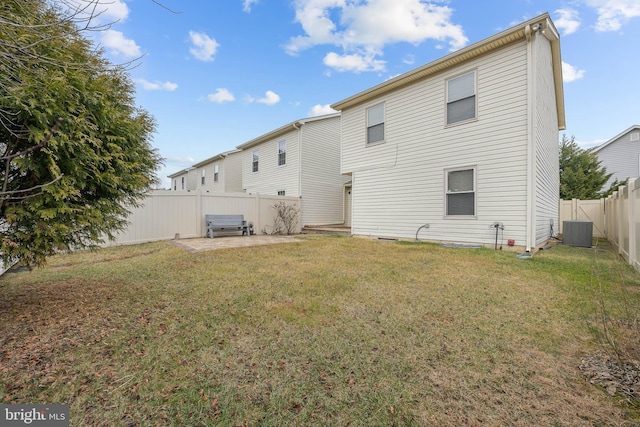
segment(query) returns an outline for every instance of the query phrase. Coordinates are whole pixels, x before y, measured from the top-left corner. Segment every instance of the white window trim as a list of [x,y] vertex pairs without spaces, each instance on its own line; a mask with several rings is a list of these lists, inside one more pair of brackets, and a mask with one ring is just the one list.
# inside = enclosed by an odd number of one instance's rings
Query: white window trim
[[[368,147],[377,145],[382,144],[386,142],[387,134],[386,108],[386,102],[383,101],[366,108],[365,111],[365,146]],[[369,117],[369,110],[373,108],[379,107],[381,104],[383,107],[383,121],[381,122],[383,125],[383,139],[379,141],[372,142],[368,142]]]
[[218,182],[219,180],[219,166],[218,164],[214,164],[214,182]]
[[[456,126],[476,121],[478,120],[478,69],[471,69],[457,74],[452,76],[445,79],[444,107],[444,124],[445,128]],[[459,121],[452,123],[448,124],[448,116],[447,107],[449,103],[448,101],[449,81],[465,75],[469,74],[474,72],[474,86],[475,106],[474,117],[464,120]]]
[[[251,165],[252,173],[258,173],[259,171],[259,150],[254,150],[253,152],[252,150]],[[254,166],[254,162],[255,164],[255,169]],[[256,159],[257,157],[257,161]]]
[[[477,187],[478,173],[476,164],[471,166],[465,166],[461,167],[449,168],[444,170],[444,186],[443,193],[444,191],[443,215],[444,219],[464,219],[462,220],[471,219],[477,219],[478,214],[477,209],[478,194]],[[450,172],[462,171],[465,170],[473,170],[473,183],[474,205],[474,215],[447,215],[447,195],[451,193],[448,192],[448,176]]]
[[[287,142],[285,138],[284,140],[282,140],[278,141],[277,154],[277,166],[279,167],[286,166],[287,162],[286,160],[287,150]],[[280,148],[280,144],[284,142],[284,150],[282,154],[284,154],[284,162],[280,164],[280,153],[281,155]]]
[[206,176],[205,169],[202,169],[201,174],[201,185],[205,185],[206,180],[205,179],[205,174]]

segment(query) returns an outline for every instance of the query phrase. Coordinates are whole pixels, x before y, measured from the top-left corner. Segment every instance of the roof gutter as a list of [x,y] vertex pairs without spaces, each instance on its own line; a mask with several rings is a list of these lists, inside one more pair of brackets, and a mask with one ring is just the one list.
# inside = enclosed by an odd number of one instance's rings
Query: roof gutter
[[527,37],[527,28],[534,24],[538,24],[549,30],[547,37],[551,42],[552,47],[553,69],[559,130],[566,129],[565,119],[560,49],[558,33],[551,21],[547,12],[530,20],[455,52],[364,91],[331,105],[333,109],[340,111],[350,108],[386,94],[389,92],[429,77],[480,56]]
[[289,123],[279,128],[267,133],[262,135],[236,147],[236,148],[240,150],[244,150],[259,144],[278,137],[283,135],[288,132],[290,132],[292,126],[297,129],[297,127],[309,122],[339,116],[341,113],[335,113],[321,116],[302,119]]

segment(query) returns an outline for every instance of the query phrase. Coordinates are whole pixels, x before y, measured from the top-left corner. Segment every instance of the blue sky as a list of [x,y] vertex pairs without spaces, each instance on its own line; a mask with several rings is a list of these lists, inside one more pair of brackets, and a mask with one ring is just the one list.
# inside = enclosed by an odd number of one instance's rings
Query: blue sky
[[506,1],[332,0],[100,0],[105,11],[97,18],[96,23],[112,23],[109,29],[92,35],[113,63],[122,63],[139,58],[129,73],[136,85],[136,101],[156,118],[158,125],[153,144],[165,159],[165,165],[158,173],[165,187],[169,186],[167,175],[237,146],[294,120],[330,112],[329,105],[547,11],[561,34],[567,129],[564,133],[575,138],[585,148],[600,144],[640,121],[640,0],[510,0]]

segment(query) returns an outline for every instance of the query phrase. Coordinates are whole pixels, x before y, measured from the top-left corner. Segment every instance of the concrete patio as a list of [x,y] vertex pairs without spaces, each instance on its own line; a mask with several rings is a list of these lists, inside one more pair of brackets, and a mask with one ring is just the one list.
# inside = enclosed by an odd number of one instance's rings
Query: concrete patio
[[208,251],[220,249],[234,248],[287,243],[303,242],[305,240],[291,236],[260,235],[253,235],[249,237],[245,236],[222,236],[211,238],[199,238],[172,240],[170,242],[175,245],[191,252],[195,252]]

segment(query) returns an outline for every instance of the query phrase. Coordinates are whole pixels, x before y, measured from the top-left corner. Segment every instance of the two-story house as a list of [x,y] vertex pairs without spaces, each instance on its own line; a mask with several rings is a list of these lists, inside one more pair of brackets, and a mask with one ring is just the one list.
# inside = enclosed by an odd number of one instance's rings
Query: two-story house
[[232,150],[221,153],[197,163],[190,167],[167,176],[171,179],[171,190],[178,191],[187,191],[200,190],[214,192],[242,192],[242,155],[240,150]]
[[300,215],[301,225],[343,224],[344,220],[344,186],[351,178],[340,173],[340,114],[332,114],[323,116],[303,119],[292,122],[238,146],[242,153],[242,185],[245,192],[270,195],[293,196],[301,198],[301,210]]
[[197,185],[196,189],[213,192],[242,192],[242,154],[240,150],[231,150],[209,158],[194,165]]
[[565,126],[565,120],[559,34],[546,13],[336,103],[331,107],[342,112],[341,171],[352,179],[352,234],[359,235],[428,240],[494,246],[498,230],[499,244],[512,244],[529,252],[546,243],[557,228],[559,193],[558,135]]

